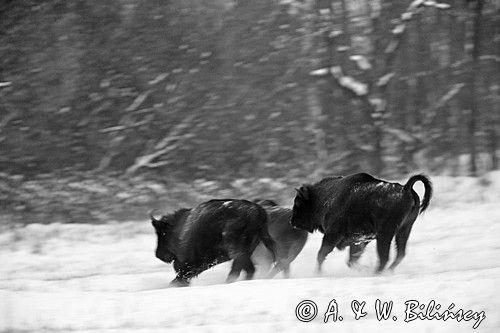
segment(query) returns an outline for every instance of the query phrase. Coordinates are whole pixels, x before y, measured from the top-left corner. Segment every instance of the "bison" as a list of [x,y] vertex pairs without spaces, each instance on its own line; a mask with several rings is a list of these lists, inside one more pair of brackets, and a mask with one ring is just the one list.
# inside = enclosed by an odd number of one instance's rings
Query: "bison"
[[[297,190],[292,213],[291,224],[295,227],[312,232],[317,229],[324,234],[321,247],[317,255],[317,271],[321,272],[322,265],[326,257],[335,247],[341,250],[350,245],[349,267],[357,261],[370,241],[376,238],[379,261],[377,272],[383,271],[388,261],[391,241],[395,235],[396,240],[397,256],[389,268],[394,269],[405,256],[407,242],[413,225],[419,213],[423,212],[428,207],[432,194],[432,186],[429,178],[423,174],[411,176],[405,185],[383,181],[365,173],[352,174],[354,175],[326,178],[313,185],[304,185]],[[416,192],[412,188],[416,181],[422,181],[425,191],[422,202]]]
[[[268,215],[268,227],[270,235],[276,243],[276,259],[277,263],[270,272],[269,277],[273,277],[282,270],[284,275],[288,279],[290,272],[290,264],[298,255],[302,250],[307,240],[308,236],[307,231],[294,228],[290,223],[292,215],[292,209],[278,206],[277,203],[271,200],[264,200],[256,199],[255,202],[264,207]],[[272,258],[270,253],[265,248],[263,244],[259,244],[252,257],[258,259],[263,258],[266,266],[271,268],[272,262]]]
[[151,214],[151,219],[158,238],[156,253],[157,258],[167,263],[172,263],[177,275],[170,285],[177,286],[188,286],[191,279],[216,264],[233,260],[232,267],[226,282],[232,282],[238,278],[243,269],[246,273],[246,278],[250,279],[254,276],[255,268],[250,256],[261,241],[270,252],[274,262],[275,254],[275,244],[268,232],[267,225],[267,215],[264,209],[257,204],[246,200],[222,199],[207,201],[192,209],[183,208],[169,215],[157,219]]

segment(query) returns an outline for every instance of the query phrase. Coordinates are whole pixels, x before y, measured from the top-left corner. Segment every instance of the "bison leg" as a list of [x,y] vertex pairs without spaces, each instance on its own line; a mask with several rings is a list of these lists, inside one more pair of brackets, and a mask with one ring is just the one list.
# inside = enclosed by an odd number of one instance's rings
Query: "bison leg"
[[283,269],[283,273],[284,277],[288,279],[290,276],[290,264],[288,264],[284,266]]
[[251,260],[250,255],[241,255],[233,260],[232,267],[230,272],[226,280],[227,284],[236,281],[239,277],[242,270],[245,270],[246,274],[246,279],[249,280],[253,278],[256,268]]
[[379,258],[379,265],[375,273],[381,273],[384,269],[388,261],[389,257],[390,248],[391,242],[394,236],[397,222],[387,221],[385,226],[382,230],[377,236],[377,250]]
[[335,235],[330,233],[326,233],[323,238],[321,247],[317,255],[317,265],[316,272],[321,275],[322,269],[322,265],[327,256],[336,246],[340,241],[341,237],[335,234]]
[[194,267],[191,265],[185,263],[181,263],[175,260],[174,265],[174,270],[178,273],[175,279],[171,281],[170,286],[180,287],[189,286],[190,280],[196,276],[204,270],[199,267]]
[[362,243],[358,244],[354,244],[350,245],[349,254],[349,259],[347,264],[349,268],[356,264],[363,253],[368,243]]
[[239,278],[241,271],[244,267],[245,263],[241,255],[233,260],[232,266],[230,271],[226,280],[226,283],[231,283],[235,281]]
[[406,247],[407,243],[412,227],[413,223],[411,223],[404,226],[400,229],[396,235],[396,242],[397,254],[395,259],[393,263],[391,264],[390,269],[392,270],[396,268],[403,259],[405,257],[406,251]]
[[283,274],[285,278],[289,278],[290,274],[290,264],[292,260],[293,262],[294,257],[290,258],[289,254],[287,258],[281,259],[275,264],[270,272],[267,277],[268,278],[274,278],[278,273],[283,272]]
[[252,261],[251,260],[250,256],[247,256],[245,262],[244,260],[244,264],[243,268],[246,272],[246,279],[249,280],[253,279],[254,274],[256,269]]
[[174,280],[170,281],[170,286],[177,287],[182,287],[189,286],[190,282],[190,278],[191,279],[198,274],[191,271],[188,271],[182,268],[178,270],[177,275]]
[[267,276],[268,279],[272,279],[273,278],[279,273],[283,271],[285,278],[288,271],[289,273],[289,263],[283,262],[278,262],[273,266],[271,270]]

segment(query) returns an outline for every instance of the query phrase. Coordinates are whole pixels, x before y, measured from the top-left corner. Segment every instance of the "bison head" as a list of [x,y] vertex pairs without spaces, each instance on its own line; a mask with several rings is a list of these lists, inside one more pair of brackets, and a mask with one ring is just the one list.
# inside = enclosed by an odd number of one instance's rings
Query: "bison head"
[[157,247],[155,253],[156,257],[161,260],[169,264],[177,258],[172,250],[175,249],[175,241],[176,237],[174,228],[178,221],[177,220],[175,214],[163,216],[159,219],[156,219],[153,214],[151,211],[150,215],[151,221],[157,235]]
[[311,191],[309,186],[304,185],[297,189],[296,188],[297,193],[295,199],[292,213],[292,217],[290,221],[291,225],[295,228],[305,230],[312,233],[314,231],[315,227],[313,223],[313,214],[311,200]]

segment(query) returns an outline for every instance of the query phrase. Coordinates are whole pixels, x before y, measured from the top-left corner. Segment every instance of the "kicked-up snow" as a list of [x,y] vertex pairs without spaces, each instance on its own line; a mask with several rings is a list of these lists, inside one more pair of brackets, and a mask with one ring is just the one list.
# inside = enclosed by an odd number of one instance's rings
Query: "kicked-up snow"
[[[100,225],[74,224],[31,224],[24,227],[4,228],[0,233],[0,332],[167,332],[303,332],[357,332],[361,331],[472,332],[480,312],[485,316],[476,332],[500,332],[500,207],[498,203],[498,176],[492,180],[453,179],[444,177],[435,179],[436,193],[429,210],[417,219],[410,238],[406,257],[396,271],[377,275],[373,273],[377,260],[374,241],[369,245],[357,268],[351,269],[346,266],[347,251],[334,250],[325,261],[323,276],[314,275],[316,253],[320,245],[322,234],[316,233],[310,237],[303,251],[292,265],[291,278],[266,280],[262,271],[254,281],[241,280],[232,284],[224,284],[230,263],[221,264],[200,275],[189,288],[168,288],[168,283],[175,276],[172,267],[154,258],[156,236],[148,220]],[[418,301],[425,311],[432,300],[441,306],[438,313],[448,309],[454,314],[462,308],[465,319],[431,320],[416,319],[405,323],[406,301]],[[314,301],[317,307],[317,315],[304,309],[299,313],[306,318],[315,318],[308,322],[300,322],[296,316],[296,306],[303,300]],[[374,309],[377,298],[382,302],[393,301],[391,313],[387,320],[378,320]],[[364,304],[365,317],[356,320],[350,303],[355,300]],[[333,314],[324,321],[328,305],[335,299],[337,322]]]

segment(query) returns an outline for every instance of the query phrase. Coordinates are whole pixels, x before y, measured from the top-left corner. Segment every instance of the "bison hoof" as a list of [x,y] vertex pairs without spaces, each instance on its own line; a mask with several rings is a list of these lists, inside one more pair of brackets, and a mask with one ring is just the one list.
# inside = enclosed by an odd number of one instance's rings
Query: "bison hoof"
[[189,286],[189,282],[184,280],[174,279],[174,280],[170,282],[169,286],[172,287],[185,287]]
[[233,283],[237,281],[238,279],[238,277],[236,276],[229,276],[227,277],[225,282],[229,284],[229,283]]
[[372,269],[369,266],[362,264],[358,261],[347,261],[347,266],[352,269],[357,270],[361,270]]

